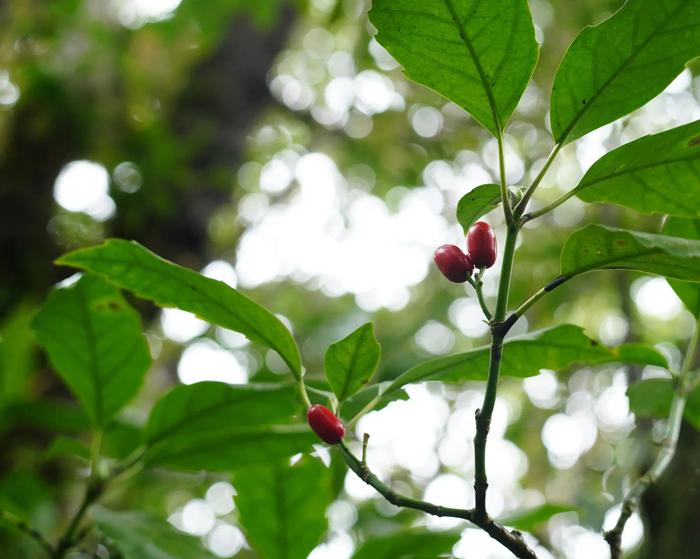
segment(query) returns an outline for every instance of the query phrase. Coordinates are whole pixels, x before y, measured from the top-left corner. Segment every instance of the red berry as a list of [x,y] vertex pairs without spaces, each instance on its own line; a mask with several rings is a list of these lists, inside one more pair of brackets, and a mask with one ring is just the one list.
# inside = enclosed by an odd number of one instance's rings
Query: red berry
[[310,407],[307,413],[307,421],[314,432],[325,442],[329,444],[335,444],[339,443],[345,434],[345,430],[342,423],[335,414],[325,406],[316,404]]
[[478,221],[471,226],[468,232],[467,239],[467,246],[469,255],[475,267],[482,268],[488,268],[492,266],[496,259],[497,247],[495,234],[489,225],[483,221]]
[[461,249],[454,245],[443,245],[436,250],[434,254],[434,261],[438,268],[445,277],[451,281],[457,283],[463,283],[470,277],[473,271],[474,267],[470,258]]

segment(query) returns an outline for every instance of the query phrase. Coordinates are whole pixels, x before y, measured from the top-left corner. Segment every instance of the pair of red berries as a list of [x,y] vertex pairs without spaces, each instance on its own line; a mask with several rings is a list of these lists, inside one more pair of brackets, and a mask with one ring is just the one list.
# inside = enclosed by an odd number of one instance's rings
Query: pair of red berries
[[343,425],[339,418],[328,408],[319,404],[317,404],[310,407],[307,412],[307,419],[308,423],[314,432],[325,442],[329,444],[336,444],[340,442],[345,434],[345,430]]
[[454,245],[443,245],[434,252],[434,261],[440,271],[449,280],[456,283],[466,282],[472,274],[475,268],[489,268],[495,263],[497,250],[495,234],[489,225],[481,220],[471,226],[467,235],[467,247],[468,251],[466,254],[458,247]]

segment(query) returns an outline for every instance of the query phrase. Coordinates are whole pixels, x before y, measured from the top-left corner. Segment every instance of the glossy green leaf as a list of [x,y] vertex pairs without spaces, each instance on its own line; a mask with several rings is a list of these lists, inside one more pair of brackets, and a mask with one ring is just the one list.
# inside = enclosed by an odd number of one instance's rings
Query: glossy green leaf
[[434,90],[466,110],[479,122],[496,135],[504,129],[528,82],[536,64],[538,53],[533,24],[526,0],[513,0],[506,2],[482,2],[475,0],[374,0],[370,15],[371,22],[379,29],[376,38],[402,65],[409,78]]
[[151,361],[149,350],[141,330],[139,315],[131,308],[116,288],[96,276],[86,275],[68,287],[55,288],[34,320],[33,325],[38,341],[46,350],[52,365],[79,400],[94,423],[103,427],[127,403],[133,398],[140,388]]
[[497,520],[501,524],[516,529],[523,532],[531,532],[543,523],[547,521],[553,516],[561,513],[575,511],[575,507],[546,503],[537,507],[512,513]]
[[330,470],[318,459],[306,457],[292,466],[285,464],[268,465],[238,471],[234,474],[233,482],[238,494],[235,500],[241,525],[250,544],[264,559],[305,559],[319,542],[328,528],[325,511],[332,501]]
[[499,206],[501,200],[500,187],[495,184],[485,184],[476,187],[462,197],[459,201],[457,207],[457,219],[463,229],[465,236],[471,226],[477,219],[495,208]]
[[565,243],[561,256],[561,274],[570,278],[589,271],[605,269],[625,269],[690,281],[700,281],[700,241],[689,240],[666,236],[605,227],[597,225],[590,225],[572,234]]
[[375,371],[380,358],[381,349],[375,337],[373,323],[366,323],[360,327],[348,336],[330,346],[326,352],[324,361],[326,376],[331,387],[340,402],[355,393],[367,383]]
[[[695,240],[700,240],[700,219],[686,219],[675,217],[670,217],[665,222],[662,231],[665,235]],[[696,317],[700,317],[700,284],[675,280],[667,280],[670,285],[682,301],[688,310]]]
[[[668,418],[674,395],[674,384],[671,379],[663,378],[641,380],[629,386],[627,390],[631,411],[639,416],[647,417]],[[688,395],[684,410],[684,419],[700,431],[700,385],[696,385]]]
[[554,80],[551,101],[551,125],[554,138],[559,144],[571,141],[640,107],[664,90],[684,68],[687,62],[700,55],[700,0],[629,0],[618,12],[598,25],[584,28],[574,40],[564,56]]
[[213,556],[206,552],[199,539],[179,532],[165,520],[162,520],[144,512],[126,512],[109,510],[101,506],[96,506],[91,509],[91,514],[99,530],[113,541],[126,559],[213,559]]
[[148,449],[145,457],[146,463],[186,469],[230,470],[240,466],[263,463],[270,459],[286,457],[306,450],[315,439],[306,424],[291,424],[292,416],[298,411],[295,391],[290,386],[258,385],[235,386],[217,382],[203,382],[190,385],[180,385],[172,390],[155,405],[145,429],[145,441]]
[[204,320],[244,334],[251,340],[277,351],[296,376],[301,375],[301,362],[298,348],[290,332],[275,315],[223,282],[206,277],[186,268],[181,267],[161,258],[137,243],[113,238],[100,245],[71,252],[58,259],[57,263],[87,270],[104,277],[111,283],[164,307],[175,307],[193,313]]
[[623,146],[605,155],[589,169],[575,189],[579,198],[587,202],[601,202],[621,205],[649,214],[667,214],[683,217],[700,217],[700,120],[659,134],[646,136]]
[[351,559],[393,559],[413,557],[418,558],[433,558],[451,556],[452,549],[460,538],[460,531],[433,532],[425,530],[406,530],[386,536],[371,537],[360,546]]
[[[665,366],[665,360],[658,352],[645,346],[637,345],[614,348],[605,347],[585,335],[582,328],[572,325],[562,325],[556,327],[531,333],[524,336],[513,338],[505,342],[501,364],[501,375],[522,378],[539,374],[540,369],[564,370],[576,364],[602,364],[611,362],[622,361]],[[409,383],[431,380],[437,380],[445,382],[461,382],[467,380],[483,380],[487,379],[490,347],[482,347],[463,353],[432,359],[410,369],[393,381],[386,391],[387,394]]]

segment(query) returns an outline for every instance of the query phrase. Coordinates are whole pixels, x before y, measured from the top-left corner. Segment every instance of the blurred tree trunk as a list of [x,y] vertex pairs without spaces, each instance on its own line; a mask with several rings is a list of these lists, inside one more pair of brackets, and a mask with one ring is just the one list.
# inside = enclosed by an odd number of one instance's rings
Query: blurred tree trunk
[[[149,247],[166,257],[196,266],[203,263],[206,250],[208,220],[215,208],[230,199],[230,190],[248,129],[272,100],[265,81],[277,51],[283,47],[294,17],[292,9],[283,9],[275,26],[265,30],[258,29],[245,17],[234,20],[214,53],[196,67],[171,111],[168,126],[174,137],[184,143],[197,134],[201,137],[197,150],[189,155],[188,170],[193,183],[184,188],[170,188],[170,184],[158,184],[158,189],[165,191],[171,211],[150,214],[144,211],[144,197],[117,196],[118,212],[106,233],[148,242]],[[42,298],[45,290],[68,272],[56,268],[51,261],[62,252],[48,229],[54,213],[53,184],[63,165],[91,153],[91,137],[81,126],[84,95],[48,74],[32,81],[33,87],[25,90],[13,112],[7,141],[0,159],[0,252],[4,260],[0,272],[0,319],[21,298]],[[215,183],[222,170],[228,170],[227,189]],[[140,219],[130,219],[131,211],[139,209],[144,216]]]

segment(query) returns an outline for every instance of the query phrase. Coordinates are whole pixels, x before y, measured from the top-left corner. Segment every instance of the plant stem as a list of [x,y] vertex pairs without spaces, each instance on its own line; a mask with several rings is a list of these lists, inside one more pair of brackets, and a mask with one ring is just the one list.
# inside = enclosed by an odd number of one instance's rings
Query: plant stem
[[480,515],[487,516],[485,501],[488,484],[486,472],[485,457],[486,444],[493,410],[495,403],[500,372],[501,357],[505,332],[500,328],[506,313],[516,243],[518,232],[516,225],[508,226],[499,286],[497,302],[492,329],[492,336],[488,379],[482,407],[476,412],[476,432],[474,440],[475,462],[475,494],[476,510]]
[[622,532],[627,521],[636,509],[642,496],[649,487],[655,484],[664,473],[674,457],[681,427],[688,391],[687,381],[689,373],[695,360],[700,338],[700,324],[696,321],[695,329],[687,348],[681,370],[677,382],[661,450],[649,470],[635,482],[625,495],[618,520],[612,529],[604,533],[605,539],[608,543],[611,551],[611,559],[618,559],[622,556],[621,543]]
[[312,405],[309,398],[304,381],[304,370],[303,367],[300,374],[297,378],[297,385],[302,402],[307,409],[311,407]]
[[487,515],[479,514],[475,509],[461,509],[441,506],[397,493],[379,479],[369,468],[366,463],[357,459],[342,441],[339,445],[342,456],[349,467],[366,483],[377,490],[385,499],[396,506],[415,509],[436,516],[457,518],[469,521],[483,529],[493,538],[498,541],[513,553],[520,559],[537,559],[534,551],[530,549],[520,533],[514,530],[510,531],[496,522]]
[[8,511],[0,510],[0,520],[2,520],[24,533],[33,539],[46,551],[49,556],[51,556],[53,552],[52,546],[39,531],[33,528],[18,516]]
[[510,199],[507,186],[505,167],[504,144],[504,133],[500,130],[497,136],[499,166],[500,186],[500,190],[504,213],[506,223],[510,226],[514,224],[513,211],[510,204]]
[[529,212],[522,216],[522,223],[525,223],[548,213],[558,207],[576,194],[576,189],[572,189],[561,196],[555,200],[551,203],[533,212]]
[[529,201],[546,174],[563,145],[561,142],[554,145],[542,168],[525,192],[522,198],[514,210],[514,214],[516,219],[523,215],[525,209]]
[[477,296],[478,301],[486,320],[490,322],[492,319],[492,315],[484,298],[482,289],[483,283],[481,280],[481,273],[480,271],[475,279],[470,278],[467,280],[473,287]]

